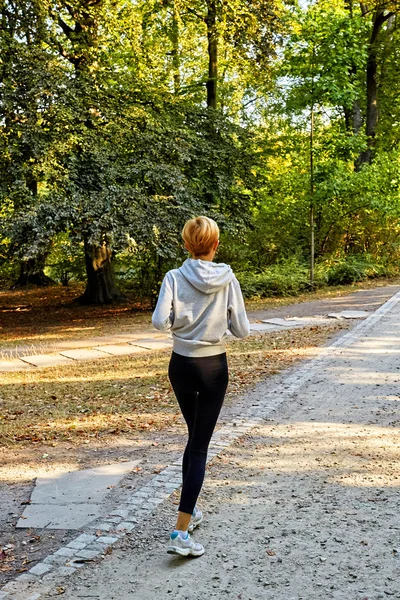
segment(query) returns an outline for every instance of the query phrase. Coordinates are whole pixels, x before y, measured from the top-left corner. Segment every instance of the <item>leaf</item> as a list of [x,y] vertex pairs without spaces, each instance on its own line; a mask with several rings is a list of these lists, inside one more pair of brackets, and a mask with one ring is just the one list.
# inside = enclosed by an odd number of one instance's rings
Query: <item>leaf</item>
[[64,594],[66,592],[66,588],[61,586],[58,586],[56,589],[56,593],[59,595]]

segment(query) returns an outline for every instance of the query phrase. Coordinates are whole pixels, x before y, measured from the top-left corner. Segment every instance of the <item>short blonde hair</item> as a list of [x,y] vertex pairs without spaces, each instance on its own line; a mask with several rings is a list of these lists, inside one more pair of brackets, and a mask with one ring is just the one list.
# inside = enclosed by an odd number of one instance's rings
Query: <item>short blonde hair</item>
[[182,237],[189,252],[195,257],[208,254],[212,249],[215,242],[219,240],[219,227],[213,219],[203,216],[198,216],[186,222],[182,231]]

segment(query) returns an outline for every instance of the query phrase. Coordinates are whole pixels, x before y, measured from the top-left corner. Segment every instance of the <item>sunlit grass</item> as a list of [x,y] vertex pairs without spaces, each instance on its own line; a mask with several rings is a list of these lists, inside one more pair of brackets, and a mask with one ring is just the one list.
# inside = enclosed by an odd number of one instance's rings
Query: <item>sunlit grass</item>
[[[0,384],[0,440],[2,445],[10,448],[30,444],[47,444],[64,441],[81,443],[86,439],[119,435],[128,436],[144,430],[151,431],[171,426],[178,417],[179,411],[167,377],[167,370],[170,350],[138,355],[106,358],[99,361],[77,363],[65,366],[3,374]],[[274,333],[267,336],[257,336],[244,340],[231,342],[228,346],[228,352],[231,376],[227,401],[258,381],[291,365],[301,358],[308,355],[311,348],[322,344],[344,325],[336,323],[329,327],[316,327]]]

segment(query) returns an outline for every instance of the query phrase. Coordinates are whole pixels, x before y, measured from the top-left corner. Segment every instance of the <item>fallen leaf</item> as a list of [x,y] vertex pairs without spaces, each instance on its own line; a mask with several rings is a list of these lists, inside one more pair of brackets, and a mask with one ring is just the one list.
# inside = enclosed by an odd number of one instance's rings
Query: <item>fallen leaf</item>
[[64,587],[58,586],[56,589],[56,593],[59,595],[63,594],[64,592],[65,594],[66,588]]

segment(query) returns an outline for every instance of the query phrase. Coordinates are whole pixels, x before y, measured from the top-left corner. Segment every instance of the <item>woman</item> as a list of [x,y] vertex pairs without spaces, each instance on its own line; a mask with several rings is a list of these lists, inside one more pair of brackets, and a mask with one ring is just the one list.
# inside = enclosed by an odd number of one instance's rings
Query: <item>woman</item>
[[180,268],[169,271],[163,280],[157,305],[152,318],[153,325],[162,332],[171,329],[173,337],[173,351],[169,366],[169,378],[188,428],[188,441],[184,452],[182,469],[183,481],[179,510],[175,529],[170,536],[167,552],[183,555],[201,556],[204,552],[203,546],[191,539],[189,533],[203,521],[203,515],[195,505],[204,480],[208,446],[222,406],[228,382],[228,370],[225,347],[225,341],[227,328],[236,337],[243,338],[249,334],[249,325],[239,284],[229,265],[213,263],[219,243],[219,228],[213,219],[202,216],[190,220],[185,224],[182,235],[186,248],[193,257],[186,260]]

